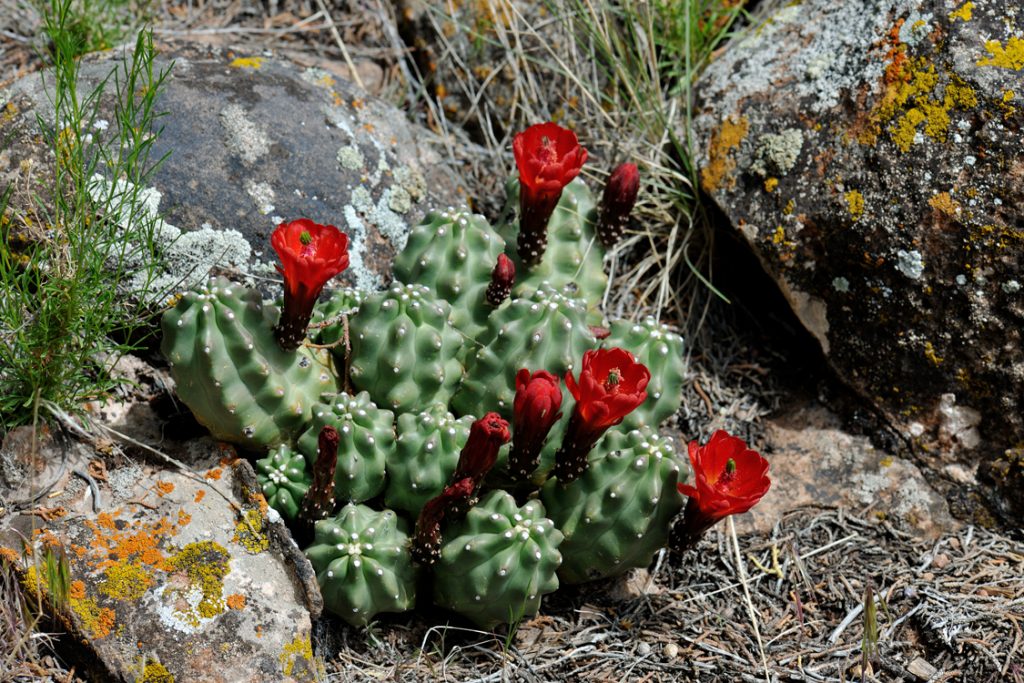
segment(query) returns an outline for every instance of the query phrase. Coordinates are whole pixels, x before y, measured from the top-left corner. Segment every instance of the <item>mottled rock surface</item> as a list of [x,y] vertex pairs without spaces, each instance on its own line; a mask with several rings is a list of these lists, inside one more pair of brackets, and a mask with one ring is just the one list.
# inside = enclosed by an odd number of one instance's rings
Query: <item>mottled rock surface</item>
[[920,535],[936,539],[959,528],[944,498],[931,487],[917,466],[905,459],[875,448],[868,437],[852,435],[844,430],[838,417],[817,404],[806,404],[767,419],[764,456],[770,461],[772,486],[763,499],[747,514],[737,517],[737,528],[742,531],[769,532],[786,514],[803,506],[821,505],[842,507],[857,515],[888,521],[903,529],[910,529]]
[[[944,466],[957,454],[998,466],[1009,458],[1004,449],[1024,441],[1024,159],[1021,154],[1024,90],[1024,8],[1019,3],[981,0],[810,0],[800,3],[777,0],[763,4],[758,21],[709,66],[698,85],[697,133],[703,187],[748,241],[841,377],[884,411],[889,420]],[[1007,506],[1024,513],[1021,493],[1008,488]]]
[[[60,436],[45,437],[39,449],[31,449],[31,429],[21,428],[8,434],[0,451],[7,475],[0,482],[0,560],[12,563],[29,589],[40,587],[49,602],[53,595],[46,574],[46,547],[62,549],[70,570],[61,626],[88,645],[96,660],[78,663],[100,681],[172,680],[217,683],[261,681],[313,681],[317,671],[311,647],[311,623],[323,606],[311,567],[295,546],[279,518],[267,508],[250,465],[207,439],[192,442],[194,470],[164,469],[121,455],[117,466],[87,446]],[[53,488],[33,504],[31,498],[52,481]],[[97,485],[95,492],[76,471],[88,473]],[[23,556],[23,544],[32,552]]]
[[[351,267],[341,278],[345,283],[371,289],[389,281],[391,258],[404,244],[408,229],[432,207],[463,204],[457,176],[443,163],[439,142],[430,132],[409,122],[403,113],[321,69],[300,67],[275,57],[240,55],[199,45],[179,47],[157,59],[156,70],[172,67],[156,105],[162,130],[152,149],[153,161],[170,153],[145,190],[146,210],[161,213],[165,221],[157,237],[166,264],[157,287],[202,282],[212,266],[220,266],[240,277],[276,277],[268,236],[280,221],[303,217],[338,226],[350,235]],[[0,156],[0,178],[25,187],[27,176],[46,177],[49,161],[38,137],[35,115],[53,121],[53,105],[48,101],[51,79],[46,72],[20,80],[0,95],[0,136],[13,135],[11,147]],[[85,59],[82,67],[83,93],[119,63],[118,50]],[[108,97],[89,134],[101,140],[115,138],[116,124]],[[14,209],[27,210],[29,197],[14,196]]]

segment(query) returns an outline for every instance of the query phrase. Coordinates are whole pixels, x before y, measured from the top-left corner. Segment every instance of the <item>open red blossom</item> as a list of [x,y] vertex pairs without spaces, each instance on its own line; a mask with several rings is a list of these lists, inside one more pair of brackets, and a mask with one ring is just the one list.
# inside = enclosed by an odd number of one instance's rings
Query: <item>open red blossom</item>
[[509,468],[513,478],[517,480],[526,480],[537,467],[542,447],[551,429],[561,416],[562,393],[559,378],[552,373],[542,370],[532,373],[524,368],[516,374],[516,391],[513,407],[513,442],[509,457]]
[[561,448],[556,455],[556,475],[561,483],[566,484],[577,478],[586,470],[588,453],[608,428],[618,424],[631,412],[647,399],[646,387],[650,380],[650,373],[646,366],[636,361],[630,353],[620,348],[589,350],[584,354],[578,384],[569,371],[565,377],[567,388],[576,401]]
[[300,219],[278,225],[271,237],[271,243],[282,263],[277,269],[284,279],[285,287],[284,307],[275,334],[280,345],[287,350],[297,348],[304,338],[314,305],[326,282],[346,269],[349,265],[348,236],[333,225],[320,225],[308,219]]
[[618,347],[588,351],[584,354],[578,384],[569,371],[565,377],[568,389],[576,401],[574,412],[578,415],[583,429],[588,432],[593,431],[601,433],[620,422],[647,399],[646,387],[650,379],[650,373],[646,366],[635,361],[633,355]]
[[471,478],[478,486],[496,462],[499,449],[510,440],[509,424],[497,413],[491,412],[473,423],[466,444],[462,450],[452,481],[456,482],[464,478]]
[[513,140],[513,152],[519,173],[520,187],[520,230],[517,243],[517,252],[524,265],[533,266],[540,262],[546,248],[547,238],[547,224],[558,202],[564,187],[578,175],[588,155],[573,132],[550,122],[532,126],[515,136]]
[[685,547],[691,547],[709,527],[727,516],[747,512],[766,494],[770,486],[768,461],[755,451],[748,448],[746,442],[720,429],[713,434],[706,445],[700,447],[695,440],[689,444],[689,457],[692,465],[695,485],[678,484],[678,490],[689,497],[681,522],[674,534]]

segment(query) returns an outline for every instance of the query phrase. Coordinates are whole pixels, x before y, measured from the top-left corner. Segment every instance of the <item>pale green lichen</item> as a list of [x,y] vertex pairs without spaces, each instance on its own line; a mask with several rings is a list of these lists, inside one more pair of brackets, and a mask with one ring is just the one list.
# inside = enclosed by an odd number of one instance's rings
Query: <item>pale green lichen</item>
[[340,166],[344,169],[352,171],[357,171],[361,169],[365,166],[365,158],[361,151],[357,146],[351,145],[341,146],[337,153],[337,160]]
[[756,157],[750,168],[756,173],[763,177],[780,175],[784,176],[795,166],[804,142],[803,132],[796,128],[791,128],[778,133],[771,133],[765,134],[760,137],[756,151]]

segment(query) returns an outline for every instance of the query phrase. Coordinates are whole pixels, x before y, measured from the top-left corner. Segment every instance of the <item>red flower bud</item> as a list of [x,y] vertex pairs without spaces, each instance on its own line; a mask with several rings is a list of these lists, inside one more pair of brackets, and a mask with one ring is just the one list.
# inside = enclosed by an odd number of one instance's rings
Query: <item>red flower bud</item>
[[635,164],[626,162],[620,165],[612,172],[604,189],[596,231],[603,245],[609,249],[620,240],[627,224],[629,216],[636,202],[640,183],[638,170]]
[[513,152],[519,172],[520,188],[520,228],[517,245],[519,259],[530,267],[539,263],[546,248],[547,238],[547,225],[562,193],[562,189],[578,175],[587,158],[587,151],[581,147],[575,134],[553,123],[545,123],[532,126],[515,136],[513,142]]
[[643,364],[636,362],[630,353],[620,348],[590,350],[584,354],[578,385],[570,371],[565,376],[567,387],[576,401],[561,448],[556,456],[555,474],[564,485],[580,476],[586,470],[588,453],[608,428],[618,424],[631,412],[647,399],[646,387],[650,379],[650,372]]
[[313,466],[313,482],[302,499],[296,531],[297,541],[311,538],[314,523],[327,517],[333,512],[335,506],[334,491],[334,476],[336,468],[339,442],[339,433],[334,427],[327,425],[322,428],[318,437],[318,451],[316,460]]
[[458,481],[469,476],[478,486],[495,463],[499,449],[510,440],[509,423],[492,411],[472,424],[467,442],[460,454],[460,459],[451,481]]
[[334,226],[317,224],[307,219],[298,220],[278,225],[271,237],[271,243],[282,263],[277,269],[284,279],[284,305],[280,320],[275,330],[275,337],[283,349],[290,350],[297,348],[304,339],[314,305],[326,282],[346,269],[349,265],[348,236]]
[[417,520],[412,546],[413,559],[425,565],[433,564],[439,557],[442,542],[441,525],[446,516],[452,516],[453,512],[459,509],[464,509],[473,496],[476,486],[472,478],[466,477],[445,488],[443,492],[429,501],[422,509]]
[[541,369],[531,375],[529,369],[521,369],[516,375],[516,392],[514,400],[513,413],[514,438],[509,457],[509,467],[512,477],[519,481],[526,480],[537,467],[542,447],[551,429],[562,415],[559,411],[562,401],[562,394],[559,377]]
[[596,339],[601,340],[605,339],[611,335],[611,329],[601,326],[591,325],[590,324],[589,329]]
[[510,295],[515,279],[515,266],[511,259],[504,254],[500,254],[491,276],[491,282],[486,291],[486,300],[491,305],[497,307]]
[[678,484],[678,490],[689,497],[681,522],[673,532],[674,545],[692,548],[706,530],[726,516],[747,512],[766,494],[770,486],[768,461],[755,451],[751,450],[744,441],[721,430],[715,432],[705,446],[699,446],[695,440],[689,444],[689,457],[692,465],[695,485]]

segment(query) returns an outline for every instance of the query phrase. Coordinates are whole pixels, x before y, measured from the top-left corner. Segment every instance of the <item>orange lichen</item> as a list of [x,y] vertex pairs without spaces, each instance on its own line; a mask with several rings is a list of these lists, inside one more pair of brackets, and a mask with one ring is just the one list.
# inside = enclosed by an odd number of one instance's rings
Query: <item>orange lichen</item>
[[949,216],[955,216],[961,210],[961,205],[952,198],[949,192],[943,192],[937,194],[928,200],[929,205],[934,209]]
[[157,481],[155,486],[157,494],[161,497],[169,494],[175,490],[175,486],[172,482]]
[[732,151],[739,147],[748,134],[749,128],[749,121],[744,117],[730,116],[722,122],[720,129],[712,135],[708,153],[708,163],[701,171],[701,179],[702,187],[711,194],[724,185],[728,190],[735,186],[735,179],[732,174],[736,167],[736,162],[732,155]]
[[206,479],[214,481],[221,479],[224,471],[220,468],[214,468],[207,471],[204,475]]
[[99,606],[93,598],[84,597],[84,598],[70,600],[71,609],[78,618],[83,632],[92,639],[100,639],[106,637],[112,632],[115,622],[115,613],[111,609]]
[[239,593],[228,595],[225,602],[230,609],[237,610],[241,610],[245,608],[247,602],[245,595]]
[[194,503],[200,503],[204,499],[205,495],[205,490],[198,490],[195,495],[194,499]]
[[74,599],[80,599],[85,597],[85,583],[79,579],[71,582],[69,589],[69,598]]
[[101,514],[96,523],[86,519],[85,524],[94,534],[91,545],[92,552],[101,558],[95,568],[101,571],[122,561],[138,562],[160,569],[166,569],[164,552],[159,547],[162,539],[172,536],[177,532],[177,527],[165,516],[152,523],[137,521],[121,530],[117,529],[112,517]]

